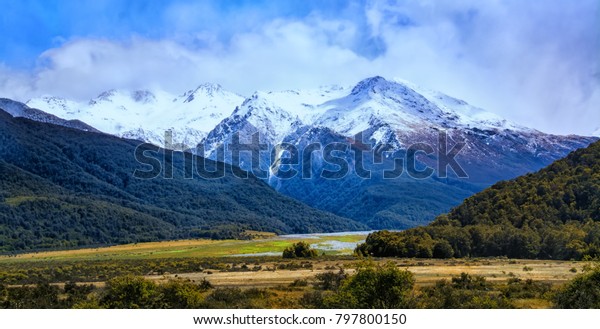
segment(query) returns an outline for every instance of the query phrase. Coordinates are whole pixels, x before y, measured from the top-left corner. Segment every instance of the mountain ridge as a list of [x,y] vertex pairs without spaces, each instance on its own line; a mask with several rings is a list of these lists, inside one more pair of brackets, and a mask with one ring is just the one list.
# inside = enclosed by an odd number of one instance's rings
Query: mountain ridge
[[224,90],[219,84],[203,83],[178,95],[162,91],[140,90],[107,90],[86,102],[81,102],[50,96],[44,96],[28,100],[27,105],[58,116],[69,119],[78,119],[85,122],[90,122],[99,130],[116,136],[137,139],[160,146],[165,146],[165,132],[170,131],[179,142],[192,147],[205,137],[206,133],[243,101],[243,97],[234,93]]
[[70,120],[66,120],[59,117],[34,108],[32,108],[23,103],[4,98],[0,98],[0,108],[4,110],[7,113],[14,117],[21,117],[33,120],[35,121],[49,123],[66,127],[68,127],[91,132],[98,132],[100,131],[77,119]]

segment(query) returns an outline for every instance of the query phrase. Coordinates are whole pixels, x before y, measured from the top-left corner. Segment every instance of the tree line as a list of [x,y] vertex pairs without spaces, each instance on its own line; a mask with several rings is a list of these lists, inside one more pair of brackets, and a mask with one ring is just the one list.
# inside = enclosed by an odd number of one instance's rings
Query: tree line
[[434,258],[493,256],[505,256],[514,258],[567,259],[600,258],[600,141],[586,148],[575,151],[568,156],[537,172],[508,181],[500,182],[468,199],[445,215],[441,215],[429,225],[400,232],[381,231],[370,234],[364,243],[355,250],[362,255]]

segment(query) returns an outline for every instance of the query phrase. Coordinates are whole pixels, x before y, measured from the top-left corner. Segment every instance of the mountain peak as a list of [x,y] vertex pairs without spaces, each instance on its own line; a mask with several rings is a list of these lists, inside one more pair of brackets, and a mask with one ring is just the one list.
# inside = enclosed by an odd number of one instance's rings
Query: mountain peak
[[117,89],[111,89],[101,93],[95,98],[91,99],[88,104],[91,105],[89,106],[95,105],[101,102],[112,102],[111,98],[117,93]]
[[275,117],[282,118],[292,117],[292,115],[286,111],[282,109],[280,105],[275,103],[268,97],[268,93],[257,91],[251,97],[246,99],[235,111],[234,113],[240,116],[246,116],[250,115],[255,116],[266,118],[273,116]]
[[97,98],[97,99],[102,100],[108,99],[113,96],[117,93],[117,90],[115,89],[111,89],[106,91],[105,91],[98,95]]
[[356,95],[362,92],[365,92],[374,91],[385,85],[389,83],[386,79],[380,76],[375,76],[363,80],[358,83],[352,90],[351,94]]
[[184,103],[188,103],[194,100],[196,96],[200,93],[210,97],[214,97],[223,93],[223,89],[220,84],[212,83],[203,83],[197,86],[194,90],[189,90],[180,97],[185,98]]
[[156,97],[151,91],[147,90],[137,90],[132,92],[131,96],[134,101],[138,103],[146,104],[151,103],[156,101]]
[[201,83],[196,89],[196,91],[202,91],[210,95],[212,95],[216,93],[219,93],[223,91],[223,89],[221,85],[216,83]]

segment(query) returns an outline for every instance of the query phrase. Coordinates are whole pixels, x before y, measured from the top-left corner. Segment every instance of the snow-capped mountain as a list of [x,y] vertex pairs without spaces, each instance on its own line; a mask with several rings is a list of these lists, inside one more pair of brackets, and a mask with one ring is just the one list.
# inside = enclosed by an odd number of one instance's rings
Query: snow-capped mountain
[[[509,121],[497,115],[472,106],[461,100],[401,80],[389,81],[381,77],[374,77],[363,80],[353,87],[328,86],[312,90],[269,92],[257,92],[249,98],[227,118],[218,124],[203,141],[207,156],[212,156],[216,147],[228,142],[235,132],[247,137],[259,131],[263,142],[273,144],[288,140],[304,127],[325,127],[338,134],[350,138],[361,132],[364,140],[376,145],[381,144],[392,145],[396,150],[418,142],[434,143],[437,138],[438,131],[445,131],[457,141],[467,140],[466,153],[488,160],[490,153],[502,158],[504,151],[516,153],[527,152],[538,158],[550,153],[548,160],[555,160],[554,149],[560,149],[563,156],[563,151],[572,149],[571,138],[545,134]],[[488,150],[496,146],[503,148],[500,152]],[[508,143],[510,139],[516,140]]]
[[[402,80],[387,80],[381,77],[371,77],[351,86],[325,86],[308,90],[258,91],[245,99],[214,84],[204,84],[178,95],[148,90],[131,91],[117,90],[108,91],[87,102],[79,102],[48,96],[30,100],[27,104],[63,118],[81,120],[104,132],[123,137],[141,140],[176,149],[202,145],[201,155],[233,163],[247,170],[253,169],[248,157],[219,156],[220,150],[233,148],[231,143],[236,133],[246,143],[257,132],[262,142],[272,148],[282,142],[294,145],[301,151],[308,145],[318,143],[323,146],[333,143],[346,144],[349,148],[339,156],[348,162],[348,173],[327,179],[316,175],[309,178],[298,176],[283,180],[275,174],[280,169],[272,166],[271,152],[261,152],[261,168],[268,170],[263,178],[277,190],[315,207],[365,223],[373,228],[402,228],[423,224],[458,204],[466,197],[495,182],[540,169],[575,149],[586,146],[598,138],[592,137],[550,135],[515,123],[455,98]],[[427,166],[434,169],[435,174],[420,180],[404,175],[396,179],[382,179],[384,169],[375,169],[371,180],[358,175],[357,159],[351,154],[358,149],[387,151],[381,167],[394,167],[399,157],[405,167],[410,165],[408,151],[411,145],[430,145],[435,152],[416,154],[419,169]],[[323,149],[292,166],[304,175],[302,166],[309,165],[311,173],[322,172],[325,168],[336,169],[325,159]],[[456,153],[456,159],[467,176],[462,178],[450,168],[449,175],[440,174],[444,155],[463,142],[465,146]],[[440,138],[442,132],[448,136],[448,145],[442,145]],[[165,131],[171,131],[173,142],[165,142]]]
[[496,115],[474,107],[462,101],[437,92],[428,90],[406,82],[389,81],[381,77],[373,77],[362,81],[353,87],[329,86],[311,90],[256,93],[246,100],[230,117],[219,124],[207,137],[208,144],[212,145],[244,127],[253,127],[252,132],[259,131],[265,135],[267,142],[280,142],[300,126],[326,127],[342,135],[350,137],[362,132],[370,131],[369,137],[375,144],[392,142],[393,135],[403,135],[431,129],[489,129],[534,132],[532,130],[507,121]]
[[[426,144],[432,146],[437,152],[418,155],[418,162],[434,169],[436,174],[424,180],[402,178],[394,180],[381,179],[381,170],[366,181],[357,177],[354,159],[348,151],[343,156],[347,161],[351,174],[331,180],[316,176],[309,179],[299,176],[289,179],[273,178],[273,167],[268,181],[275,189],[315,207],[358,220],[375,228],[401,228],[421,224],[461,202],[463,198],[499,180],[508,179],[539,169],[575,149],[586,146],[597,139],[589,137],[549,135],[514,123],[458,99],[399,80],[393,81],[378,77],[366,79],[351,87],[329,86],[315,89],[272,92],[257,92],[249,98],[227,118],[219,123],[203,141],[205,155],[217,159],[219,146],[231,146],[232,136],[238,132],[241,140],[249,141],[252,134],[259,133],[262,142],[272,147],[281,142],[296,145],[300,151],[309,144],[345,143],[356,148],[355,136],[361,133],[363,141],[372,148],[385,145],[394,155],[384,165],[391,166],[394,157],[406,157],[406,151],[411,145]],[[459,143],[466,145],[455,157],[469,177],[459,179],[451,170],[448,176],[440,175],[439,132],[445,132],[449,138],[446,153]],[[313,171],[329,168],[321,153],[317,152],[309,161]],[[247,170],[252,169],[248,157],[237,159],[225,157],[224,161],[231,161]],[[270,152],[264,152],[261,157],[262,163],[269,162]],[[301,165],[294,166],[300,173],[307,160],[303,158]]]
[[317,89],[300,91],[291,90],[272,92],[256,92],[235,109],[231,116],[220,122],[207,136],[201,143],[206,147],[205,155],[210,156],[218,146],[228,142],[234,133],[239,133],[242,138],[246,139],[254,133],[259,133],[261,142],[272,144],[278,144],[300,127],[311,125],[315,118],[324,112],[318,105],[334,97],[342,95],[343,87],[332,87],[322,87]]
[[592,136],[600,137],[600,127],[598,127],[592,134]]
[[4,98],[0,98],[0,108],[14,117],[22,117],[36,121],[58,125],[77,129],[85,131],[96,132],[98,131],[96,129],[78,120],[67,120],[34,108],[31,108],[25,104],[12,100]]
[[165,132],[170,131],[175,141],[192,148],[205,137],[207,133],[217,125],[220,121],[229,116],[235,107],[243,102],[244,98],[234,93],[224,90],[220,85],[206,83],[179,95],[175,95],[162,91],[138,90],[134,91],[112,90],[104,92],[87,102],[80,102],[49,96],[28,100],[27,105],[67,119],[77,119],[89,123],[101,131],[121,137],[140,140],[163,146],[165,142]]
[[394,79],[396,83],[402,84],[411,89],[425,98],[436,106],[443,112],[443,116],[450,122],[457,126],[465,128],[494,129],[505,129],[527,131],[533,131],[533,130],[511,122],[495,114],[473,106],[462,100],[454,98],[437,91],[422,87],[413,83],[404,80]]

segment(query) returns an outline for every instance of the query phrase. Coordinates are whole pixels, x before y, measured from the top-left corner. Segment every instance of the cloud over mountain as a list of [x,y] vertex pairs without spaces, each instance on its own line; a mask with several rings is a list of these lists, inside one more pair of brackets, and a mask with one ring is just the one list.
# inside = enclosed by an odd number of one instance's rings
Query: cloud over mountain
[[[159,87],[175,91],[185,89],[206,81],[215,82],[244,95],[256,90],[299,88],[336,82],[355,83],[363,77],[377,75],[396,76],[455,95],[521,123],[554,133],[587,133],[595,128],[600,120],[600,58],[600,28],[596,13],[600,7],[596,1],[569,2],[560,0],[532,3],[513,1],[494,3],[465,0],[445,3],[390,1],[372,1],[348,4],[311,2],[288,4],[261,2],[256,4],[176,1],[143,6],[112,3],[94,6],[97,15],[80,15],[92,9],[65,5],[64,9],[33,17],[48,26],[50,31],[36,56],[33,68],[20,68],[9,59],[18,57],[16,51],[27,52],[7,34],[9,49],[1,56],[0,94],[25,101],[30,97],[49,94],[88,99],[105,89],[118,88],[133,89]],[[40,32],[38,28],[20,42],[38,42]],[[52,25],[48,16],[63,18],[65,27]],[[14,25],[25,24],[6,20]]]

